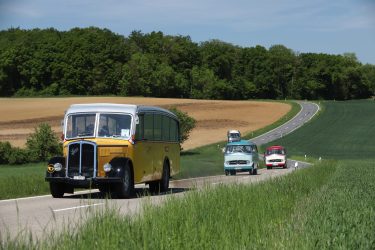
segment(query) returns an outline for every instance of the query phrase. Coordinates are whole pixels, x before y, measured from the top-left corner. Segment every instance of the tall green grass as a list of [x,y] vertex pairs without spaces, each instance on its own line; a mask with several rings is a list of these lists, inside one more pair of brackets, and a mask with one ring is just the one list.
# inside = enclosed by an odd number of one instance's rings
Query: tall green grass
[[[287,219],[291,217],[290,211],[308,195],[317,191],[331,179],[335,170],[334,165],[324,164],[307,170],[294,172],[288,179],[281,178],[255,185],[234,185],[230,187],[223,185],[198,191],[188,192],[181,198],[171,197],[161,208],[145,204],[143,213],[133,218],[119,215],[115,209],[108,210],[93,217],[76,232],[66,231],[61,234],[51,236],[46,242],[36,242],[35,248],[80,249],[94,248],[101,249],[210,249],[219,247],[225,249],[251,248],[257,246],[273,246],[269,242],[267,235]],[[22,245],[22,239],[8,244]]]
[[[143,213],[132,218],[120,215],[115,207],[98,213],[92,217],[77,231],[66,230],[60,234],[54,234],[45,241],[27,241],[10,241],[3,243],[3,247],[13,246],[32,246],[37,249],[209,249],[338,249],[375,249],[375,186],[373,182],[375,170],[369,162],[339,162],[327,161],[310,168],[296,171],[284,178],[279,178],[255,185],[236,185],[230,186],[220,185],[215,188],[208,187],[204,190],[189,192],[183,197],[170,197],[162,207],[145,204]],[[351,179],[346,178],[351,170]]]
[[336,172],[328,183],[298,204],[294,209],[290,221],[285,221],[287,226],[283,231],[281,236],[283,245],[287,248],[328,249],[375,249],[375,166],[373,161],[352,160],[338,163]]

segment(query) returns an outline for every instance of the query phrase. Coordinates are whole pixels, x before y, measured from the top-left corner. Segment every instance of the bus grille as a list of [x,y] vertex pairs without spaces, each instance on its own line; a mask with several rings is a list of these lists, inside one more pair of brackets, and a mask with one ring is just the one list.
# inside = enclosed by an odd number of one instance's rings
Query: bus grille
[[94,143],[86,142],[80,141],[82,142],[76,142],[69,144],[68,149],[67,173],[68,177],[74,178],[74,176],[84,176],[87,178],[95,177],[96,173],[96,146]]

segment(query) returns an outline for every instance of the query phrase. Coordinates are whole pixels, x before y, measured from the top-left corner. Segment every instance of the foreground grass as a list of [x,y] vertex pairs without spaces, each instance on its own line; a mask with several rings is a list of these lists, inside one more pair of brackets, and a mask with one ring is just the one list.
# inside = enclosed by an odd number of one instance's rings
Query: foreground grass
[[341,162],[329,161],[310,168],[294,172],[287,176],[255,185],[220,186],[200,191],[189,192],[182,198],[171,197],[162,207],[145,206],[142,214],[132,218],[119,215],[116,209],[109,209],[94,216],[77,231],[65,231],[60,234],[53,234],[45,241],[21,240],[3,242],[2,248],[69,249],[232,249],[333,249],[337,248],[350,249],[374,249],[375,244],[375,170],[373,163],[365,161]]

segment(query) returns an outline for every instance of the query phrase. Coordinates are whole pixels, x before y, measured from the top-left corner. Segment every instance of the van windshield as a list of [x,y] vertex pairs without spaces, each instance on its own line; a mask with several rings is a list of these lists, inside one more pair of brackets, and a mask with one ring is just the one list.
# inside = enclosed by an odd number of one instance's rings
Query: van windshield
[[231,145],[226,147],[226,152],[227,154],[238,153],[251,153],[252,151],[252,147],[249,145]]
[[266,155],[277,154],[279,154],[284,155],[285,153],[286,152],[282,149],[269,149],[266,151]]

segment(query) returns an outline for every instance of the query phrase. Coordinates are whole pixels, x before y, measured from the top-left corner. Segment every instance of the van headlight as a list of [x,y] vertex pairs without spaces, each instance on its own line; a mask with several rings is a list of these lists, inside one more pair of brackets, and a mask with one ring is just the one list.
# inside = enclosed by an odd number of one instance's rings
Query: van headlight
[[110,172],[112,169],[112,165],[108,163],[104,164],[103,168],[106,173]]
[[61,171],[62,169],[62,164],[60,163],[55,163],[53,166],[55,171]]

